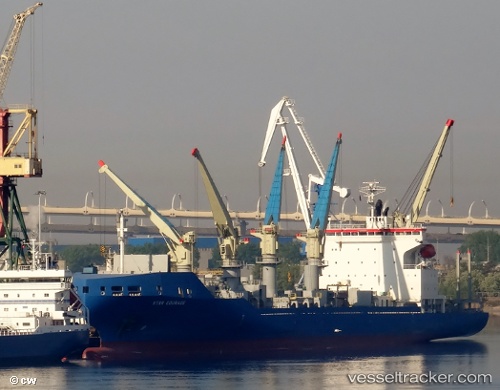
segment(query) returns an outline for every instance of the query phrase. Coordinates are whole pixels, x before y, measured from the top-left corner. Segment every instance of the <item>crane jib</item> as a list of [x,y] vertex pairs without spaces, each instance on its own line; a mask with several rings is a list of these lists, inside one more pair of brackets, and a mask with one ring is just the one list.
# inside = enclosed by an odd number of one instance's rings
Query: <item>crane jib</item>
[[339,134],[329,165],[326,172],[324,183],[320,190],[317,203],[313,215],[310,226],[311,229],[318,228],[323,231],[326,227],[330,207],[336,168],[340,146],[342,141],[342,135]]

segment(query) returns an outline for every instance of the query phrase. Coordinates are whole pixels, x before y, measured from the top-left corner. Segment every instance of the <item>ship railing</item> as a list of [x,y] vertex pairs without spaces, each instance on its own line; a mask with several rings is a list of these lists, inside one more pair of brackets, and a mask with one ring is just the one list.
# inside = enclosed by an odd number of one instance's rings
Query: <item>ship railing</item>
[[238,292],[231,290],[221,290],[216,293],[216,295],[217,297],[223,299],[242,298],[246,297],[244,292]]
[[433,269],[432,264],[430,264],[425,262],[422,262],[418,263],[405,263],[403,266],[404,269]]
[[357,223],[351,224],[353,223],[331,223],[328,225],[328,229],[360,229],[365,228],[365,225],[363,224]]
[[500,297],[500,290],[493,290],[489,291],[480,291],[477,293],[479,297],[487,298],[490,297],[496,297],[494,298]]
[[1,329],[0,332],[0,336],[15,336],[32,334],[33,332],[30,330],[24,330],[6,329]]

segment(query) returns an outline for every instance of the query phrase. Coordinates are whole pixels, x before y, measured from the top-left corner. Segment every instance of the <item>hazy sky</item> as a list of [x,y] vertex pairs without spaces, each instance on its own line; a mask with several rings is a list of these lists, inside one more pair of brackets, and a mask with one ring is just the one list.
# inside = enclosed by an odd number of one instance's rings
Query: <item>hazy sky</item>
[[[427,200],[432,200],[431,214],[440,214],[439,198],[448,215],[465,215],[474,200],[473,215],[485,215],[484,199],[491,215],[500,216],[499,146],[500,58],[500,1],[271,1],[139,1],[123,0],[65,1],[47,0],[26,23],[2,104],[33,103],[39,110],[39,150],[44,170],[43,178],[18,180],[18,191],[23,205],[38,204],[37,190],[46,190],[48,206],[83,207],[86,192],[92,191],[97,202],[106,207],[123,207],[125,197],[111,181],[98,174],[98,159],[106,161],[110,168],[157,208],[169,208],[175,193],[181,194],[184,208],[208,210],[208,202],[190,149],[198,147],[221,192],[227,196],[231,210],[255,210],[258,197],[268,193],[281,137],[274,138],[262,176],[259,195],[259,160],[271,108],[285,95],[295,100],[297,110],[324,165],[328,164],[338,131],[344,134],[337,181],[351,188],[356,198],[362,181],[376,180],[389,189],[382,197],[394,209],[394,199],[402,197],[450,117],[456,121]],[[2,0],[0,34],[6,39],[13,15],[35,3],[27,0]],[[294,126],[288,127],[303,177],[312,171],[309,156],[301,151],[302,143]],[[293,194],[292,180],[287,180],[287,195]],[[295,200],[288,200],[287,208],[295,212]],[[454,209],[449,208],[450,194],[456,199]]]

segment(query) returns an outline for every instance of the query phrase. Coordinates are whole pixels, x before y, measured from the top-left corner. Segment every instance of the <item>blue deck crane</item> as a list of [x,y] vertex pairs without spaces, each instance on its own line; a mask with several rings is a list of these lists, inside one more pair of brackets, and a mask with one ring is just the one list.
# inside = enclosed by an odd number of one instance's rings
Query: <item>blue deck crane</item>
[[278,226],[280,218],[282,193],[283,173],[283,166],[285,151],[286,136],[284,137],[281,147],[268,201],[264,218],[263,223],[260,229],[251,230],[252,235],[261,239],[260,245],[262,256],[260,263],[263,267],[263,283],[266,287],[266,298],[271,298],[275,296],[276,292],[276,268],[278,261],[276,254],[278,247]]
[[318,198],[309,227],[305,236],[297,236],[300,240],[306,242],[307,261],[304,271],[305,290],[313,292],[319,289],[319,269],[322,265],[324,246],[324,233],[327,225],[332,195],[332,189],[335,178],[335,174],[339,152],[342,141],[342,134],[339,132],[330,162],[326,172],[324,182],[319,192]]

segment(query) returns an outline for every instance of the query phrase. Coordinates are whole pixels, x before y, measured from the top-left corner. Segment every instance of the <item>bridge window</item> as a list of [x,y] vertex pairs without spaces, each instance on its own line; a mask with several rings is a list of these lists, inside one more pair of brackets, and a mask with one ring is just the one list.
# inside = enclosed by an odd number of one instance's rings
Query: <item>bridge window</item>
[[85,293],[88,293],[89,291],[89,286],[83,286],[82,290],[84,294]]
[[111,287],[112,295],[115,296],[122,296],[123,294],[123,287],[121,286],[113,286]]
[[128,286],[128,295],[131,296],[137,296],[141,295],[141,286]]

